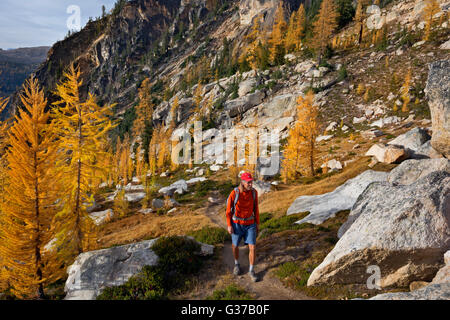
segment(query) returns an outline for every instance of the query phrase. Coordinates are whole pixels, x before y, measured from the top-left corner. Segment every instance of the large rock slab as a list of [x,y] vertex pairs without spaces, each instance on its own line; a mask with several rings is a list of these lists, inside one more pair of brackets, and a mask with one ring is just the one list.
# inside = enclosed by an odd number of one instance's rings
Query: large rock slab
[[129,202],[133,203],[138,202],[144,199],[146,195],[147,194],[143,192],[139,192],[137,193],[127,193],[124,195],[124,199]]
[[450,250],[444,254],[444,261],[445,265],[438,271],[432,281],[433,284],[438,283],[450,283]]
[[429,66],[429,71],[427,83],[425,91],[428,98],[431,115],[432,125],[432,130],[433,132],[431,142],[432,147],[437,151],[443,154],[448,158],[450,155],[450,85],[450,60],[433,62]]
[[450,173],[450,160],[443,158],[438,159],[429,159],[417,160],[411,159],[403,162],[389,173],[387,181],[394,185],[409,185],[431,173],[435,171],[445,171]]
[[431,141],[430,140],[426,142],[416,150],[412,156],[412,158],[417,159],[424,159],[429,158],[434,159],[441,158],[444,156],[443,155],[436,151],[431,145]]
[[353,207],[349,217],[350,225],[332,250],[323,261],[312,273],[308,281],[308,286],[320,284],[330,285],[335,284],[366,283],[367,279],[366,268],[371,265],[377,265],[381,271],[381,287],[405,287],[414,281],[430,281],[439,269],[443,255],[450,247],[450,188],[450,173],[438,171],[432,173],[410,185],[403,185],[393,186],[386,182],[371,183],[360,196]]
[[402,160],[407,159],[409,155],[408,151],[400,147],[394,145],[390,145],[381,143],[376,143],[366,152],[365,156],[371,156],[375,157],[377,161],[390,164],[395,163],[401,162]]
[[189,186],[200,182],[203,182],[207,180],[205,177],[198,177],[190,179],[185,183]]
[[[150,265],[156,265],[158,261],[158,256],[151,249],[157,239],[153,239],[136,243],[105,249],[87,252],[80,254],[72,265],[68,267],[68,278],[65,284],[66,300],[93,300],[105,287],[121,285],[127,281],[130,277],[139,272],[145,266]],[[201,243],[201,255],[212,255],[214,246]]]
[[108,221],[113,218],[114,214],[112,209],[107,209],[107,210],[95,212],[90,213],[89,216],[94,222],[97,226],[102,224]]
[[409,292],[405,292],[387,293],[376,295],[368,300],[450,300],[450,283],[443,283],[441,284],[435,284],[429,285],[417,290]]
[[297,224],[306,223],[310,223],[318,225],[331,218],[334,217],[337,212],[351,209],[355,203],[358,197],[366,188],[370,184],[374,182],[386,181],[388,173],[375,171],[371,170],[367,170],[356,177],[347,181],[341,186],[340,186],[331,192],[320,195],[304,196],[298,197],[289,208],[287,212],[288,215],[297,213],[310,211],[310,214],[304,218],[296,222]]
[[265,13],[273,11],[276,9],[278,2],[277,0],[243,0],[239,2],[239,9],[240,25],[243,26],[250,25],[254,17],[262,13]]
[[388,145],[393,145],[401,147],[408,151],[411,155],[415,152],[425,143],[431,138],[425,129],[417,127],[397,137],[388,143]]
[[258,84],[257,79],[255,78],[250,78],[248,79],[243,81],[239,83],[238,96],[241,97],[246,95],[251,92],[253,88],[255,88]]
[[255,92],[236,99],[225,102],[225,108],[228,112],[230,117],[235,117],[238,115],[243,113],[261,103],[265,97],[264,91],[256,90]]
[[411,292],[407,292],[391,293],[381,294],[371,298],[370,300],[450,300],[450,251],[447,251],[444,255],[444,261],[445,265],[439,270],[433,279],[431,283],[426,283],[426,285],[416,290],[411,290]]
[[164,195],[171,196],[175,193],[180,194],[186,193],[188,189],[188,185],[184,179],[180,179],[169,186],[161,188],[158,192]]

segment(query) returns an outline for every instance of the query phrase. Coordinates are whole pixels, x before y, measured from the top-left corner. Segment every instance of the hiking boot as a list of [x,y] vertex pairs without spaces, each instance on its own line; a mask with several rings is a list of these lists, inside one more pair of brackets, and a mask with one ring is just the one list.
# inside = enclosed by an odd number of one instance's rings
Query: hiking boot
[[251,271],[249,271],[249,275],[251,279],[253,282],[257,282],[258,280],[258,278],[253,270]]
[[239,264],[235,264],[233,271],[234,276],[235,275],[239,275],[241,271],[240,268]]

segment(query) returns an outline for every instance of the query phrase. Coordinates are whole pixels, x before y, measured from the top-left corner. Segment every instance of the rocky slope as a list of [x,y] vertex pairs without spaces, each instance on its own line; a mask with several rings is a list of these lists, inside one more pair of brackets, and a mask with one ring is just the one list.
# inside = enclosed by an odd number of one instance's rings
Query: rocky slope
[[21,85],[26,78],[37,69],[40,64],[45,61],[49,47],[34,47],[30,48],[24,48],[5,50],[0,49],[0,97],[6,97],[18,90]]
[[[406,287],[415,281],[431,281],[442,264],[442,256],[449,248],[449,202],[448,141],[448,85],[449,35],[448,21],[440,21],[433,42],[421,41],[423,0],[393,1],[381,10],[369,9],[367,14],[374,20],[364,21],[374,31],[386,25],[387,39],[384,44],[336,49],[322,66],[305,51],[285,56],[286,64],[264,70],[241,72],[237,71],[203,85],[202,92],[203,103],[211,99],[216,102],[210,112],[215,125],[202,133],[205,143],[203,164],[169,179],[171,172],[164,172],[159,176],[171,185],[158,186],[152,209],[142,209],[140,219],[123,221],[126,228],[141,224],[153,210],[158,211],[163,205],[162,195],[173,196],[169,218],[175,219],[187,201],[186,210],[197,204],[188,203],[196,195],[186,177],[203,176],[208,168],[209,179],[231,175],[225,166],[212,164],[215,151],[224,147],[211,141],[223,129],[257,123],[261,131],[279,131],[284,139],[295,121],[296,98],[310,88],[317,90],[315,101],[319,106],[322,134],[318,139],[318,167],[338,173],[371,156],[374,161],[365,163],[363,173],[328,193],[303,195],[290,204],[289,214],[309,211],[310,215],[297,222],[321,225],[343,210],[352,210],[338,233],[340,240],[309,276],[308,285],[363,284],[367,277],[366,266],[378,264],[382,270],[381,287]],[[106,18],[89,23],[82,31],[57,44],[50,50],[48,59],[36,72],[36,76],[50,92],[66,66],[75,60],[83,71],[84,93],[90,91],[98,95],[101,102],[119,103],[115,109],[117,117],[132,109],[137,100],[137,90],[144,78],[150,78],[153,84],[171,92],[157,103],[152,121],[168,126],[172,119],[169,112],[174,100],[178,96],[180,106],[176,115],[177,132],[188,130],[184,127],[195,113],[192,94],[196,87],[181,89],[187,66],[194,66],[203,55],[216,62],[225,49],[224,38],[232,42],[232,55],[237,57],[246,45],[245,39],[253,17],[260,13],[264,14],[263,25],[270,26],[278,0],[256,0],[226,1],[213,13],[204,0],[133,0]],[[100,207],[92,210],[91,215],[99,224],[108,223],[113,214],[109,208],[118,190],[104,194]],[[400,89],[407,69],[412,70],[409,111],[393,111],[402,105]],[[138,203],[145,195],[139,181],[134,181],[126,188],[126,199],[137,213]],[[408,158],[415,158],[404,162],[389,174],[367,171],[378,162],[393,167]],[[344,38],[354,31],[354,24],[350,23],[339,32],[338,37]],[[442,11],[440,15],[449,14],[449,1],[439,1]],[[271,182],[260,182],[261,191],[271,194]],[[286,1],[286,8],[293,11],[302,1]],[[219,193],[217,179],[207,186]],[[260,175],[265,177],[264,166],[259,158]],[[367,96],[358,90],[359,84],[367,88]],[[112,233],[106,225],[105,238]],[[296,260],[295,251],[289,259]],[[144,232],[135,238],[147,236]],[[439,284],[439,290],[448,288]]]

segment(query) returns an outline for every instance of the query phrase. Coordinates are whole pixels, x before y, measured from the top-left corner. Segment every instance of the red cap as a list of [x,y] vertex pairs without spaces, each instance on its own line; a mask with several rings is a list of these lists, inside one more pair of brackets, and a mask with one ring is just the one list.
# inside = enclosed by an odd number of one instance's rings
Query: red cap
[[253,181],[252,175],[250,173],[246,172],[241,175],[241,180],[248,181]]

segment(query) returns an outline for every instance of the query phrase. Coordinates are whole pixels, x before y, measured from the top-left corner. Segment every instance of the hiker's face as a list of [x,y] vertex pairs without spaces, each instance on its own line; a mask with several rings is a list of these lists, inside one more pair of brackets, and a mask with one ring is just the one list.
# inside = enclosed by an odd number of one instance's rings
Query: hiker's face
[[242,181],[242,184],[245,190],[250,190],[252,187],[252,181]]

